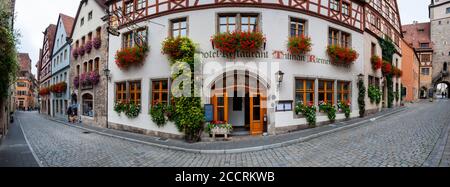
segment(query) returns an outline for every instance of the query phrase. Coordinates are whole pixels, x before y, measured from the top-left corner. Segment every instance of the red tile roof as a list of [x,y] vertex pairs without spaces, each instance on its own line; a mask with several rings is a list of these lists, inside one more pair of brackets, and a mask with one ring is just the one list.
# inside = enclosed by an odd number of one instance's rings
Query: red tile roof
[[74,21],[74,18],[63,14],[60,14],[60,16],[62,20],[66,33],[67,31],[67,36],[71,36],[72,29]]
[[430,32],[431,24],[430,22],[427,22],[423,23],[418,23],[407,25],[403,25],[402,28],[403,35],[406,43],[411,46],[417,49],[425,49],[420,47],[420,43],[429,43],[429,48],[424,48],[427,49],[432,49],[433,45],[430,36]]

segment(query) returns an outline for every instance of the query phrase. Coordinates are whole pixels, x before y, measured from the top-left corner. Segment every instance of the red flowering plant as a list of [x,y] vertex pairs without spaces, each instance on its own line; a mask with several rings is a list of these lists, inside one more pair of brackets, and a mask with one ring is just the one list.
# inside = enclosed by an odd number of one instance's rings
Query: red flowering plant
[[384,75],[388,75],[392,73],[392,65],[388,62],[387,61],[383,61],[382,71]]
[[148,48],[146,47],[142,47],[134,46],[136,47],[127,48],[121,49],[123,50],[118,50],[115,56],[115,62],[118,67],[123,70],[127,69],[131,66],[136,65],[141,65],[143,64],[146,57],[147,51],[148,53]]
[[358,58],[359,54],[354,50],[350,48],[343,47],[335,45],[332,45],[327,47],[327,53],[330,58],[330,61],[334,64],[346,65],[350,65],[352,63]]
[[80,46],[78,49],[78,53],[80,56],[84,56],[85,52],[85,50],[84,46]]
[[85,45],[84,44],[84,48],[86,52],[86,53],[90,54],[90,53],[92,50],[93,45],[92,47],[92,41],[87,41]]
[[97,37],[93,39],[92,43],[95,49],[99,49],[100,48],[102,43],[101,44],[101,39]]
[[79,55],[78,53],[78,49],[73,49],[72,54],[75,59],[77,59]]
[[371,57],[371,59],[372,69],[376,71],[377,70],[382,68],[383,61],[382,60],[379,56],[375,56]]
[[303,35],[299,36],[297,36],[289,37],[287,47],[288,45],[288,51],[293,55],[301,55],[310,52],[311,50],[312,43],[311,42],[311,38]]
[[402,76],[403,73],[402,70],[398,69],[400,68],[394,67],[392,71],[392,74],[396,77],[398,78]]
[[49,95],[50,93],[50,88],[48,87],[43,87],[45,88],[41,88],[39,91],[39,95],[44,96],[45,95]]
[[56,93],[62,93],[66,91],[67,87],[67,83],[65,82],[62,82],[55,84],[51,86],[51,92]]
[[185,58],[185,57],[189,57],[194,56],[195,50],[194,52],[195,46],[194,44],[189,38],[185,37],[178,37],[174,38],[170,37],[166,39],[165,39],[162,44],[162,53],[169,56],[169,58],[173,61]]
[[266,41],[266,39],[261,32],[252,32],[237,31],[229,33],[231,32],[221,33],[217,34],[212,37],[211,41],[214,47],[218,49],[221,52],[225,54],[231,54],[237,51],[250,52],[254,52],[259,50],[263,46]]

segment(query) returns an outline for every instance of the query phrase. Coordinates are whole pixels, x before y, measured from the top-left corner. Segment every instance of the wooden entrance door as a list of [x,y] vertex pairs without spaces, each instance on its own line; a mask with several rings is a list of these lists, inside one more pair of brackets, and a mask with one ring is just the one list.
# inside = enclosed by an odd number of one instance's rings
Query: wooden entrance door
[[251,93],[250,96],[250,134],[253,135],[258,135],[263,134],[264,126],[264,118],[267,110],[264,104],[266,102],[266,98],[260,93]]
[[228,98],[226,93],[216,93],[212,98],[212,103],[214,107],[214,121],[223,121],[228,123]]

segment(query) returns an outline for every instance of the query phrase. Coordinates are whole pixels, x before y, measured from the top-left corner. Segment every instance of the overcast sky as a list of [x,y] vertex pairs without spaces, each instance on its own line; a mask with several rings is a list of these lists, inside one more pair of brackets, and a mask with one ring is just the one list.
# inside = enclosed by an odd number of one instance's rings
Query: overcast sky
[[[29,53],[32,60],[33,73],[36,74],[36,70],[35,65],[39,57],[39,49],[42,47],[43,37],[42,31],[50,24],[56,24],[59,13],[62,13],[70,16],[75,17],[76,12],[79,4],[79,0],[16,0],[16,11],[17,15],[15,24],[16,29],[18,29],[22,35],[21,40],[21,44],[19,47],[19,52]],[[398,0],[402,24],[409,24],[415,21],[424,22],[428,21],[428,8],[429,0]]]

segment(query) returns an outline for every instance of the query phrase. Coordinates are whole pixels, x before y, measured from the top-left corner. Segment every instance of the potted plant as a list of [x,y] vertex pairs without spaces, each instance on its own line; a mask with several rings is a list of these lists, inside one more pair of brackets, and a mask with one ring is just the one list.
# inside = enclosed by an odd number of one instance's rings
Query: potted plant
[[148,47],[142,47],[134,46],[136,47],[127,48],[121,49],[123,50],[118,50],[115,56],[115,61],[118,67],[123,70],[127,69],[131,66],[138,66],[143,64],[145,60],[148,51]]
[[206,129],[214,138],[215,136],[216,135],[225,135],[225,139],[230,134],[233,128],[232,125],[224,121],[214,121],[207,123]]
[[381,97],[382,93],[380,89],[378,87],[371,85],[368,88],[368,96],[370,100],[371,103],[374,103],[379,104],[381,101]]
[[312,102],[310,102],[306,105],[302,102],[298,102],[295,108],[295,112],[298,114],[300,113],[304,115],[305,116],[308,123],[310,127],[314,127],[316,123],[316,108]]
[[349,65],[351,64],[358,58],[359,54],[354,50],[350,48],[343,47],[336,45],[332,45],[327,47],[327,53],[330,58],[330,60],[333,64],[344,65]]
[[337,103],[339,104],[338,105],[339,111],[344,113],[347,120],[348,118],[349,120],[351,112],[350,107],[351,104],[350,101],[344,102],[346,101],[341,101]]
[[372,70],[373,69],[375,71],[382,68],[383,60],[378,56],[375,56],[371,57]]
[[336,117],[336,110],[335,106],[330,103],[328,103],[321,101],[321,103],[319,105],[319,111],[326,113],[328,117],[331,122],[334,122]]
[[311,45],[312,47],[311,38],[309,37],[307,37],[303,35],[299,36],[297,36],[289,37],[287,47],[288,45],[288,51],[293,55],[302,55],[311,51]]

